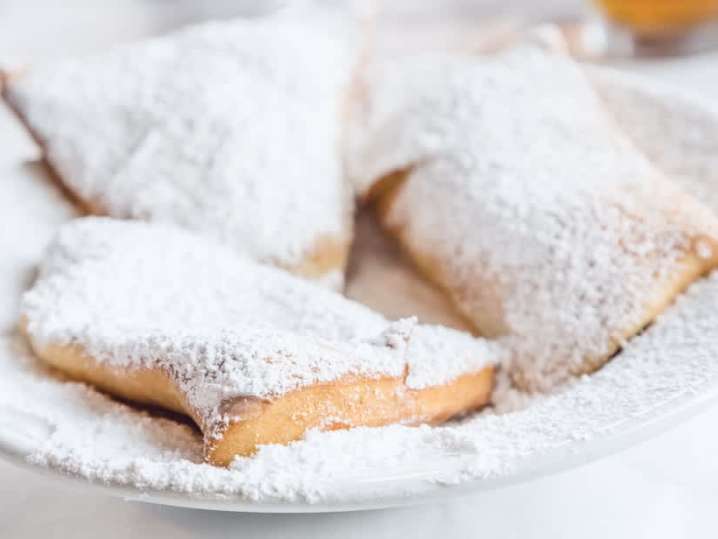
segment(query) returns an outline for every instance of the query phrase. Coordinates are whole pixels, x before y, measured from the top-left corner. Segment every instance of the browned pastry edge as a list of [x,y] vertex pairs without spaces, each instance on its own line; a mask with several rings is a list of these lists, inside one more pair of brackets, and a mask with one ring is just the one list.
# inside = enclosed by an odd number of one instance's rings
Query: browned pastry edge
[[420,389],[406,387],[405,376],[368,378],[348,374],[334,381],[306,386],[272,398],[240,397],[230,399],[222,404],[222,413],[231,419],[226,426],[205,425],[203,420],[188,403],[183,393],[162,369],[116,367],[94,360],[80,345],[39,345],[28,336],[33,351],[43,361],[74,379],[89,383],[110,394],[135,402],[154,405],[191,417],[204,433],[206,459],[213,464],[227,467],[236,456],[251,456],[259,446],[267,444],[285,444],[302,439],[309,429],[335,430],[361,426],[376,427],[396,423],[411,425],[426,423],[435,424],[482,407],[489,402],[494,382],[494,366],[488,366],[478,371],[464,374],[446,384]]
[[[685,257],[679,264],[681,269],[661,283],[655,285],[663,292],[657,295],[652,302],[647,303],[644,315],[640,321],[612,339],[609,344],[607,353],[596,357],[586,357],[581,365],[571,367],[570,374],[576,376],[595,372],[620,351],[623,342],[638,334],[675,301],[676,297],[682,293],[692,283],[718,266],[718,241],[708,236],[700,235],[692,238],[692,242]],[[391,172],[376,182],[370,190],[367,199],[373,206],[379,221],[387,232],[397,239],[406,257],[410,259],[421,273],[447,295],[457,310],[477,333],[490,338],[508,334],[509,329],[490,327],[481,324],[462,309],[457,299],[457,293],[445,284],[443,263],[440,259],[426,252],[420,252],[410,248],[405,231],[401,226],[393,226],[388,223],[387,216],[411,173],[413,168],[409,168]],[[520,369],[510,369],[510,374],[515,383],[524,390],[536,391]],[[698,253],[700,243],[710,245],[712,252],[711,257],[702,257]],[[497,297],[494,312],[501,312],[501,304]]]

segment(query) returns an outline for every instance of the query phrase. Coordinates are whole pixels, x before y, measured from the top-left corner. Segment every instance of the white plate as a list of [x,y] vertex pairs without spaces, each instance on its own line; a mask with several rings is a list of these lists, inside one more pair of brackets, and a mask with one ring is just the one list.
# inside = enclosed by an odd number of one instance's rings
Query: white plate
[[[246,500],[239,497],[206,494],[192,495],[165,490],[145,489],[134,486],[89,481],[54,469],[29,464],[27,458],[46,434],[48,426],[34,421],[21,413],[15,417],[9,417],[7,409],[0,416],[0,454],[10,462],[59,479],[85,489],[131,501],[210,510],[267,513],[310,513],[366,510],[416,504],[442,500],[475,491],[488,490],[525,482],[585,464],[631,446],[679,423],[701,411],[718,397],[718,381],[697,392],[688,392],[672,402],[660,403],[644,414],[634,418],[609,434],[584,443],[578,442],[526,462],[513,473],[500,478],[470,481],[459,485],[444,485],[423,479],[421,472],[394,475],[382,474],[366,477],[349,485],[338,483],[334,487],[333,500],[326,502],[312,503],[299,501],[287,502],[268,498],[260,502]],[[450,468],[459,464],[452,461],[460,457],[445,455],[431,466],[432,473],[438,467]],[[24,431],[10,430],[7,425],[17,425],[17,419],[26,421]]]
[[[257,502],[241,496],[212,494],[192,495],[170,490],[144,489],[134,485],[94,482],[62,472],[57,468],[30,464],[27,459],[39,449],[54,427],[28,410],[43,404],[44,394],[29,394],[27,403],[17,402],[0,408],[0,453],[9,460],[98,491],[132,500],[177,506],[230,511],[265,512],[314,512],[360,510],[419,503],[478,490],[486,490],[521,482],[583,464],[634,444],[676,424],[701,410],[718,396],[718,365],[708,356],[683,369],[659,358],[638,358],[647,365],[654,363],[648,379],[630,390],[635,405],[625,418],[603,412],[603,402],[584,404],[591,435],[576,438],[568,443],[555,444],[517,460],[507,472],[490,478],[470,480],[453,485],[444,484],[439,478],[452,476],[454,471],[463,470],[475,455],[458,452],[439,452],[392,470],[379,467],[364,472],[362,476],[332,477],[323,487],[323,494],[319,501],[287,501],[265,495]],[[57,225],[72,216],[72,210],[48,183],[40,166],[23,164],[23,159],[33,152],[18,133],[11,119],[0,112],[1,147],[14,149],[10,156],[6,153],[0,163],[2,179],[0,186],[0,253],[0,292],[6,300],[0,308],[0,331],[6,340],[12,332],[17,315],[17,300],[31,279],[33,266],[39,259],[41,250]],[[438,293],[417,278],[366,219],[359,228],[358,249],[361,261],[354,264],[350,273],[349,294],[393,317],[418,312],[423,320],[461,326],[461,321],[452,312]],[[592,379],[597,382],[622,366],[620,356]],[[7,348],[2,348],[0,362],[17,360]],[[655,392],[670,379],[679,382],[669,391]],[[22,383],[22,373],[18,369],[17,380],[7,376],[0,384]],[[653,114],[651,101],[646,101],[646,114]],[[700,377],[691,377],[691,367],[700,372]],[[564,402],[572,402],[570,389]],[[97,451],[102,452],[102,441],[98,440]],[[606,406],[612,396],[604,394]],[[653,98],[663,100],[668,98],[661,94]],[[393,294],[381,293],[389,288]],[[717,284],[714,289],[718,304]]]
[[[714,377],[702,387],[687,388],[667,401],[650,402],[650,396],[642,395],[643,409],[633,411],[628,419],[615,428],[612,424],[614,418],[607,417],[606,434],[586,441],[578,440],[525,460],[518,467],[502,477],[470,481],[457,485],[444,485],[433,480],[439,470],[450,473],[464,464],[465,455],[448,453],[435,455],[422,467],[389,473],[385,469],[361,478],[335,479],[325,486],[326,500],[318,503],[299,501],[288,502],[267,497],[258,502],[232,496],[207,494],[191,495],[170,490],[145,489],[130,485],[94,482],[48,467],[32,465],[26,460],[46,439],[53,427],[44,420],[24,411],[21,402],[12,408],[0,407],[0,454],[11,462],[73,482],[79,486],[128,500],[184,507],[228,511],[293,513],[362,510],[421,503],[480,490],[489,490],[526,481],[584,464],[635,444],[679,423],[702,410],[718,396],[718,378]],[[43,394],[28,395],[35,406]],[[657,378],[672,374],[658,369],[655,374]],[[652,389],[649,384],[644,387],[648,393]],[[98,449],[102,449],[102,442],[98,440]],[[3,383],[15,383],[11,378]],[[1,362],[12,358],[0,357]],[[670,369],[669,364],[664,364],[664,369]]]

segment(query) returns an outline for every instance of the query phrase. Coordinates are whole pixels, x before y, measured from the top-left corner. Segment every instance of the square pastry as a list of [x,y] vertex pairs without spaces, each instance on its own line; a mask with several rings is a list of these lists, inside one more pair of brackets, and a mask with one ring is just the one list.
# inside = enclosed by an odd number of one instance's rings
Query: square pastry
[[669,305],[679,292],[718,263],[718,221],[708,209],[680,189],[655,168],[614,123],[580,66],[563,54],[527,43],[490,57],[436,54],[377,63],[366,77],[364,100],[357,104],[352,124],[350,170],[358,189],[377,202],[379,217],[421,269],[445,290],[480,334],[501,339],[511,351],[510,375],[523,389],[548,390],[572,376],[596,370],[629,338],[639,332]]
[[351,237],[353,198],[344,177],[341,150],[342,128],[346,102],[362,48],[359,26],[347,13],[319,10],[299,13],[292,10],[268,17],[211,22],[90,56],[37,66],[7,77],[4,96],[43,149],[45,158],[62,183],[90,213],[175,224],[216,239],[260,261],[271,263],[304,276],[340,283]]

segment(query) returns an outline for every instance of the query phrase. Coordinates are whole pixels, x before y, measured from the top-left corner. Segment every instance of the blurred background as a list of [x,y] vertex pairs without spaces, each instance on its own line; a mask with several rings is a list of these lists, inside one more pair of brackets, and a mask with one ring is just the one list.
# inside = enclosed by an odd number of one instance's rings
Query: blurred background
[[[62,2],[37,0],[0,0],[0,20],[2,24],[0,35],[0,60],[16,58],[53,56],[67,52],[78,52],[120,40],[124,41],[152,32],[162,32],[177,26],[210,18],[260,14],[291,2],[279,0],[114,0],[110,2],[99,2],[91,0],[66,0]],[[502,18],[515,17],[528,21],[578,16],[586,10],[586,3],[579,0],[511,1],[489,0],[398,0],[383,2],[381,9],[383,17],[390,20],[399,20],[405,24],[423,26],[440,18],[449,18],[467,28],[477,21],[482,22],[487,18]],[[334,0],[323,3],[349,4],[349,1]]]
[[[679,80],[708,77],[718,70],[713,52],[718,48],[718,0],[356,0],[124,0],[100,2],[91,0],[0,0],[0,66],[18,67],[32,62],[102,49],[113,43],[129,41],[207,19],[261,15],[288,4],[317,3],[353,7],[377,12],[377,45],[382,52],[403,53],[435,48],[466,49],[498,47],[525,29],[541,23],[559,23],[569,40],[574,54],[588,60],[613,63]],[[695,84],[714,94],[714,77],[709,84],[698,80]],[[701,64],[699,77],[689,73],[695,63]],[[644,61],[631,63],[637,57]]]
[[[570,27],[582,22],[590,25],[580,38],[589,53],[603,53],[608,46],[614,54],[624,56],[636,51],[660,55],[699,51],[714,47],[718,39],[718,0],[404,0],[316,0],[326,4],[376,6],[381,15],[382,37],[388,47],[402,48],[432,45],[455,46],[470,42],[474,36],[490,37],[542,22],[558,22]],[[191,22],[242,15],[251,16],[274,10],[288,3],[301,3],[289,0],[115,0],[109,3],[90,0],[67,0],[60,2],[49,0],[0,0],[0,62],[48,57],[91,50],[107,44],[165,31]],[[607,25],[610,39],[603,34]],[[611,23],[599,26],[598,21]]]

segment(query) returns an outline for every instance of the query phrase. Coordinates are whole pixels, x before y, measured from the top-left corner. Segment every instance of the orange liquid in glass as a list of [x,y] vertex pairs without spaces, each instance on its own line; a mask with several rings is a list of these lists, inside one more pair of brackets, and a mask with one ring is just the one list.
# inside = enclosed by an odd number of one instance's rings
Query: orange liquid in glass
[[718,0],[596,0],[609,20],[642,34],[651,34],[686,30],[696,25],[718,19]]

